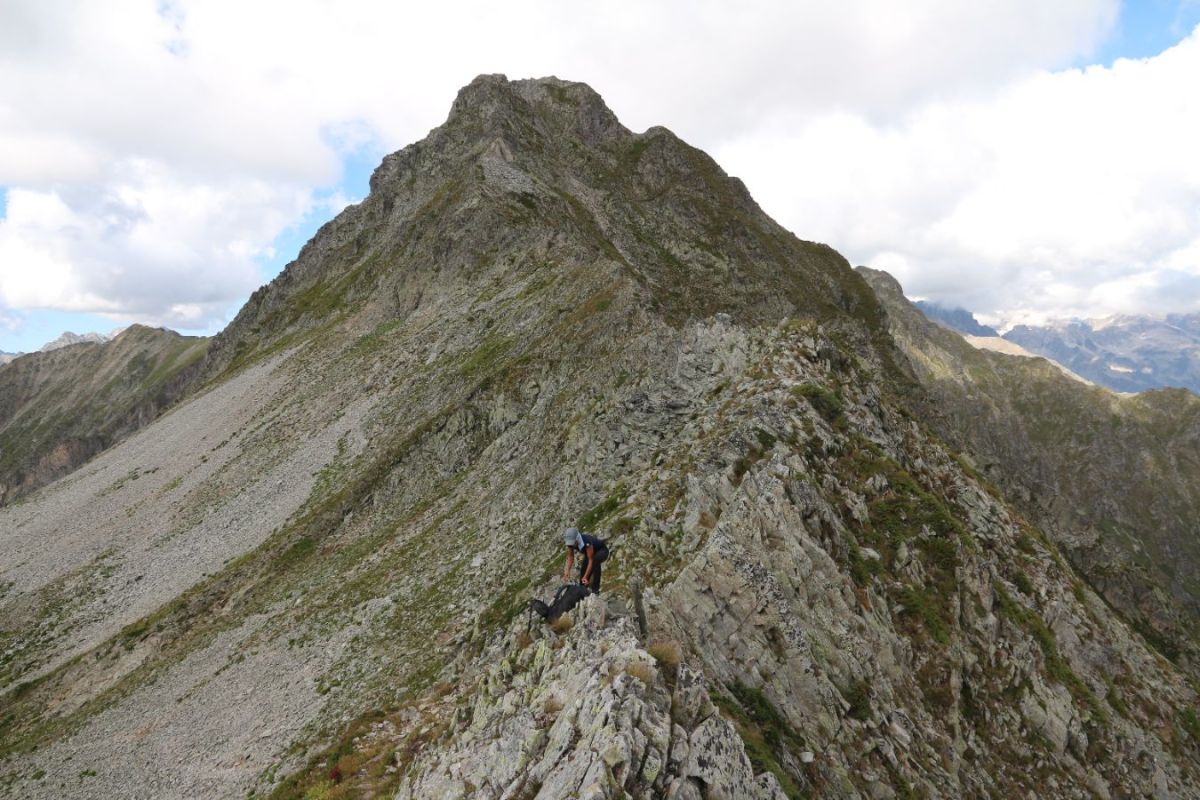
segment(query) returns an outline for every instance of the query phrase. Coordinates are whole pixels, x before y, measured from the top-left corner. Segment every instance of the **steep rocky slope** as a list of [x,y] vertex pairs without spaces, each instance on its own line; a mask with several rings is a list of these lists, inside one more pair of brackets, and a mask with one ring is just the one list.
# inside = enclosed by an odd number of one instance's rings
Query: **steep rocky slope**
[[1126,398],[1099,387],[1085,387],[1061,374],[1046,362],[977,351],[957,335],[927,321],[904,297],[897,283],[883,272],[861,269],[886,305],[891,329],[930,393],[923,407],[930,424],[944,437],[971,454],[977,466],[1008,493],[1032,519],[1052,535],[1091,584],[1153,640],[1163,652],[1195,667],[1195,641],[1200,603],[1200,544],[1195,535],[1200,513],[1200,398],[1184,390],[1157,390]]
[[[844,350],[813,323],[794,321],[750,334],[726,327],[708,331],[746,353],[745,367],[732,376],[696,377],[710,395],[693,399],[681,436],[664,450],[661,468],[633,474],[599,529],[618,541],[617,586],[639,576],[646,629],[635,644],[624,634],[637,616],[615,597],[615,633],[570,633],[526,654],[522,619],[496,634],[479,624],[463,635],[458,659],[439,675],[432,694],[414,704],[431,719],[354,737],[312,761],[303,779],[284,785],[277,796],[298,796],[308,789],[352,797],[363,786],[387,787],[388,767],[402,797],[559,797],[565,784],[584,797],[756,797],[749,788],[718,793],[719,781],[696,770],[716,763],[735,783],[743,758],[774,779],[757,796],[834,797],[1196,796],[1193,690],[1172,664],[1153,652],[1081,582],[1045,539],[881,390],[869,351]],[[666,700],[676,646],[686,671],[701,677],[716,706]],[[717,709],[742,739],[692,761],[692,749],[722,735]],[[664,663],[643,668],[655,652]],[[700,732],[706,718],[720,730]]]
[[134,325],[108,343],[83,339],[23,356],[0,369],[0,505],[6,504],[68,473],[100,451],[149,422],[180,397],[199,366],[208,340]]
[[[461,92],[445,125],[381,164],[368,198],[324,227],[280,278],[258,291],[205,357],[203,388],[152,425],[0,516],[4,688],[0,737],[5,787],[23,797],[302,796],[560,797],[565,786],[585,797],[848,796],[1198,796],[1196,695],[1177,667],[1153,652],[1078,579],[1045,538],[915,419],[908,398],[916,388],[871,288],[830,248],[798,240],[763,215],[738,181],[664,129],[629,133],[586,85],[483,76]],[[522,634],[524,600],[549,590],[562,562],[557,530],[572,520],[614,542],[605,602],[588,601],[571,632]]]

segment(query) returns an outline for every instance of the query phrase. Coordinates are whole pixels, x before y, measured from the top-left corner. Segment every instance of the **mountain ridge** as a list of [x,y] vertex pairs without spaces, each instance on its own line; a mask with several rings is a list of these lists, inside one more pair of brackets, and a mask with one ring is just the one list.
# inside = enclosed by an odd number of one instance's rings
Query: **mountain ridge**
[[[1125,398],[1102,388],[1081,386],[1041,361],[978,351],[957,334],[927,321],[905,298],[899,283],[888,274],[860,267],[887,308],[893,333],[932,392],[925,409],[932,426],[951,443],[975,454],[981,469],[1009,490],[1022,508],[1059,541],[1070,558],[1109,601],[1173,656],[1194,649],[1198,602],[1195,579],[1200,560],[1190,549],[1190,522],[1200,510],[1200,497],[1196,491],[1200,465],[1193,456],[1200,399],[1185,389],[1158,389]],[[1169,587],[1170,598],[1162,596],[1160,587]]]
[[184,395],[197,374],[207,341],[196,337],[184,337],[171,331],[133,325],[106,342],[78,339],[14,359],[0,370],[0,505],[12,502],[67,474],[95,455],[148,423]]
[[[22,796],[346,796],[351,794],[551,797],[568,783],[594,797],[703,797],[708,786],[749,787],[772,799],[818,794],[852,797],[1137,794],[1200,796],[1194,690],[1182,668],[1153,652],[1073,571],[1039,529],[927,426],[913,398],[920,387],[875,290],[832,249],[787,234],[708,158],[660,128],[633,135],[582,84],[482,76],[461,92],[444,127],[383,161],[367,198],[326,225],[274,282],[259,290],[208,350],[184,402],[75,473],[0,511],[0,617],[4,632],[0,785]],[[561,528],[575,522],[614,543],[602,597],[578,611],[574,633],[525,628],[528,596],[549,593],[562,566]]]
[[[822,273],[833,263],[845,287],[832,287],[844,307],[875,302],[841,256],[827,246],[801,241],[765,217],[740,181],[727,177],[711,159],[659,126],[637,135],[624,128],[591,87],[553,79],[508,82],[503,76],[481,76],[459,92],[446,123],[427,138],[385,158],[371,177],[371,194],[322,227],[280,276],[253,294],[231,324],[214,339],[210,371],[224,369],[251,333],[269,341],[277,334],[304,328],[308,311],[352,307],[365,297],[382,261],[399,256],[418,260],[428,255],[402,231],[415,213],[438,212],[449,217],[462,210],[460,194],[479,169],[485,193],[506,198],[507,208],[487,223],[510,224],[545,208],[592,246],[596,257],[628,270],[630,262],[658,265],[656,274],[632,273],[642,287],[679,319],[693,313],[745,310],[762,319],[780,318],[792,307],[807,307],[811,294],[792,277],[788,287],[780,275],[740,276],[689,242],[686,252],[673,253],[670,236],[646,229],[653,223],[644,216],[608,218],[601,204],[604,191],[619,187],[646,201],[677,202],[686,210],[715,220],[708,234],[710,251],[719,242],[797,261],[797,274],[822,286],[830,283]],[[529,170],[561,171],[563,158],[582,158],[591,185],[575,180],[572,194],[531,179]],[[382,245],[369,260],[356,242],[364,229],[381,230]],[[429,164],[427,152],[434,147],[462,156],[455,170]],[[595,148],[563,150],[552,137],[565,130]],[[743,230],[722,229],[716,220],[726,213],[755,222]],[[391,311],[419,301],[400,286],[387,288],[394,296]],[[759,291],[756,297],[741,297],[739,286],[772,283],[776,291]],[[704,264],[688,281],[680,281],[682,262]],[[518,134],[528,138],[523,150],[507,140]],[[722,208],[712,206],[711,196],[722,197]],[[296,301],[286,311],[281,307],[291,295]],[[430,235],[450,237],[441,229]]]

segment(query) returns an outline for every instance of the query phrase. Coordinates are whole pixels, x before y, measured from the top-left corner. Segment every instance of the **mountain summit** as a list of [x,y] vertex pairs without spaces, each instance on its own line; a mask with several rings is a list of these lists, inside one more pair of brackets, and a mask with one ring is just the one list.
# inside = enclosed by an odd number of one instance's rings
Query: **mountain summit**
[[637,135],[624,128],[592,88],[552,78],[509,82],[501,76],[481,76],[459,92],[446,123],[423,140],[385,158],[372,176],[370,196],[325,226],[276,280],[254,294],[235,320],[214,342],[213,356],[216,367],[338,316],[357,314],[379,319],[409,313],[456,282],[488,275],[499,281],[523,280],[531,271],[553,263],[555,275],[586,269],[589,281],[607,280],[636,303],[676,321],[727,312],[749,321],[775,320],[796,312],[871,315],[877,304],[842,257],[828,247],[799,240],[762,213],[739,180],[727,176],[713,160],[660,127]]
[[[1115,614],[1059,553],[1059,547],[922,419],[928,390],[871,286],[834,251],[782,230],[707,156],[660,128],[632,134],[584,84],[481,76],[461,91],[445,124],[381,163],[365,201],[338,214],[211,344],[183,403],[71,475],[0,511],[3,538],[0,772],[16,797],[186,796],[559,798],[1149,796],[1200,797],[1198,700],[1186,660],[1170,661]],[[528,626],[527,600],[552,593],[563,566],[562,529],[574,524],[611,543],[603,590],[557,627]]]

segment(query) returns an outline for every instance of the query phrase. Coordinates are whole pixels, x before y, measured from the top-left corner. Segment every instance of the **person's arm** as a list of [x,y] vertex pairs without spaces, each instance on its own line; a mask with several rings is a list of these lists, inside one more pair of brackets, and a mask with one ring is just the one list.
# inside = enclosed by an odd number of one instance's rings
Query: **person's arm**
[[568,548],[566,563],[563,574],[563,583],[568,582],[570,574],[574,566],[574,562],[575,552],[574,548]]
[[581,581],[584,586],[588,586],[590,581],[590,577],[595,561],[594,547],[591,545],[586,545],[587,569],[584,574]]

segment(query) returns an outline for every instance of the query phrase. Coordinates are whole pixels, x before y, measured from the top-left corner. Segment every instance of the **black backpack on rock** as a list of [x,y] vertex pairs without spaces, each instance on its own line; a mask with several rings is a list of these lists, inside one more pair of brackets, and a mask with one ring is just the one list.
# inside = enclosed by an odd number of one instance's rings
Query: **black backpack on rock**
[[539,599],[531,599],[530,604],[531,609],[548,622],[552,623],[564,614],[574,608],[577,604],[591,593],[590,589],[579,584],[569,584],[561,587],[557,590],[551,603],[547,604]]

